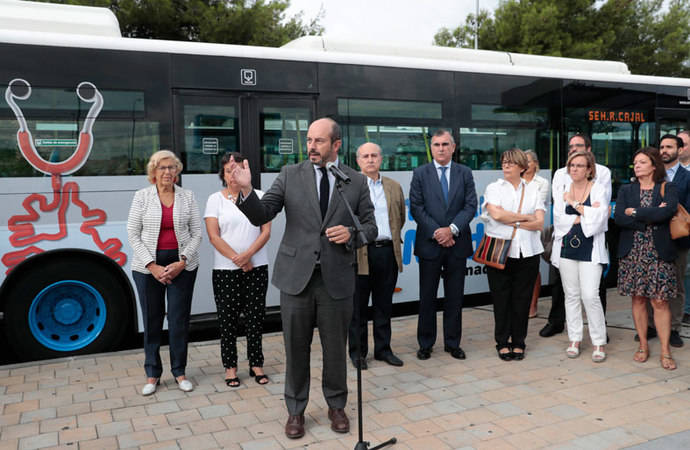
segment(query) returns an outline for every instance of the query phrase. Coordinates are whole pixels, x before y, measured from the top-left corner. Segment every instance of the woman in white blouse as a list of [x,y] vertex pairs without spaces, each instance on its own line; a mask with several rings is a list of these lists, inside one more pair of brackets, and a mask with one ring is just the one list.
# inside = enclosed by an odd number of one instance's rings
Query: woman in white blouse
[[[208,199],[204,216],[210,241],[214,248],[214,265],[212,275],[213,287],[220,327],[221,357],[225,370],[225,384],[230,387],[240,387],[240,380],[237,374],[237,354],[236,341],[241,313],[245,318],[249,372],[258,384],[265,384],[270,381],[263,371],[264,357],[262,350],[262,335],[265,312],[265,301],[268,283],[268,262],[265,246],[270,236],[270,222],[259,227],[252,225],[236,205],[240,189],[232,174],[236,166],[245,160],[240,153],[234,152],[225,154],[221,160],[219,175],[224,188],[210,195]],[[254,190],[260,197],[264,194],[260,191]]]
[[536,184],[528,184],[520,177],[528,167],[528,157],[519,149],[514,148],[502,153],[501,162],[504,177],[488,185],[485,192],[482,217],[485,222],[485,233],[491,237],[510,239],[515,230],[515,235],[512,240],[506,265],[504,270],[487,267],[487,275],[494,308],[496,348],[499,358],[505,361],[525,359],[525,341],[528,325],[528,315],[533,287],[539,270],[539,255],[544,251],[539,234],[543,227],[545,207]]
[[162,365],[159,351],[161,346],[163,323],[166,316],[165,300],[167,295],[167,314],[171,371],[179,388],[186,392],[193,390],[193,385],[185,376],[187,357],[188,336],[192,297],[199,261],[198,251],[201,240],[199,211],[193,192],[175,185],[183,166],[175,154],[167,150],[161,150],[152,155],[147,165],[147,175],[151,186],[135,192],[127,222],[128,239],[133,249],[132,272],[143,315],[146,383],[142,390],[142,395],[150,395],[155,392],[162,373]]
[[605,233],[607,229],[609,210],[605,189],[599,184],[593,181],[596,174],[596,166],[593,152],[573,152],[569,157],[565,169],[573,182],[563,196],[555,196],[553,212],[554,228],[554,240],[551,258],[552,264],[559,269],[565,296],[566,320],[570,343],[565,354],[572,359],[579,356],[581,343],[583,336],[583,325],[581,304],[583,304],[587,315],[589,332],[593,347],[592,360],[596,362],[603,362],[606,358],[605,348],[606,340],[606,330],[604,312],[599,296],[598,280],[600,280],[604,264],[608,264],[609,258],[605,242]]

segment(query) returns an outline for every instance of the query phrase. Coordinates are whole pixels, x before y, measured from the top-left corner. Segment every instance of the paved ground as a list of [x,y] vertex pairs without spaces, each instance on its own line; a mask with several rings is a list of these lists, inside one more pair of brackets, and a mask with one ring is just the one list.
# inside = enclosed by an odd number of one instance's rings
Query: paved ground
[[[673,353],[680,368],[672,373],[659,368],[658,339],[651,342],[652,357],[644,365],[631,361],[635,348],[628,301],[610,291],[608,316],[610,340],[607,362],[595,364],[590,361],[591,346],[585,342],[580,359],[566,359],[567,336],[562,334],[546,339],[538,336],[551,302],[541,299],[539,317],[531,320],[526,359],[520,362],[502,362],[496,356],[492,339],[493,319],[490,308],[465,309],[462,345],[469,358],[463,362],[455,361],[438,346],[429,361],[416,360],[416,316],[393,320],[393,348],[406,364],[401,369],[371,360],[363,379],[364,395],[365,439],[375,444],[394,436],[399,440],[393,449],[500,448],[646,448],[690,448],[690,343]],[[142,351],[131,351],[0,367],[0,449],[67,448],[191,448],[280,449],[284,448],[353,449],[357,441],[356,398],[352,392],[347,410],[352,422],[352,432],[341,436],[330,430],[319,381],[321,364],[319,338],[315,336],[311,358],[313,382],[304,439],[288,440],[282,432],[286,415],[282,397],[284,372],[281,334],[265,335],[266,370],[273,382],[261,388],[247,375],[246,360],[240,360],[242,388],[232,390],[223,384],[218,341],[191,344],[187,374],[198,387],[191,394],[178,391],[168,371],[157,394],[148,398],[138,395],[144,379]],[[356,385],[356,371],[349,369],[351,393]],[[245,355],[244,340],[240,340],[240,355]],[[690,337],[690,327],[683,334]]]

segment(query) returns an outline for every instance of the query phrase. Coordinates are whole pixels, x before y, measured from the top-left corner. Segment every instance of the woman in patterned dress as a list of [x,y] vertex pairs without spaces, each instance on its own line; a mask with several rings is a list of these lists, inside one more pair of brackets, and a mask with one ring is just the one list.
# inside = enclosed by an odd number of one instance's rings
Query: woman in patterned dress
[[647,337],[648,313],[645,305],[650,302],[654,311],[654,321],[661,344],[660,363],[665,370],[675,370],[676,364],[672,357],[669,344],[671,324],[669,301],[677,295],[677,282],[674,265],[676,250],[670,236],[669,223],[677,208],[678,194],[675,185],[664,182],[666,174],[658,149],[651,147],[639,149],[634,155],[633,162],[636,181],[621,188],[618,194],[615,212],[615,223],[621,227],[618,254],[619,259],[618,286],[620,295],[632,295],[632,310],[634,322],[639,336],[639,347],[634,356],[634,360],[641,363],[646,362],[650,354]]
[[[224,187],[221,191],[210,194],[204,216],[209,239],[214,248],[214,268],[212,274],[213,287],[219,321],[221,344],[221,355],[225,371],[225,382],[228,387],[239,387],[241,383],[237,373],[237,353],[236,342],[240,313],[245,317],[248,359],[250,368],[249,373],[259,385],[270,382],[263,370],[264,358],[262,350],[262,333],[268,277],[267,256],[265,246],[270,236],[270,223],[257,227],[251,224],[244,214],[237,208],[236,204],[240,190],[232,175],[233,169],[245,159],[238,152],[226,153],[221,160],[219,175]],[[264,194],[260,191],[256,191],[259,196]]]

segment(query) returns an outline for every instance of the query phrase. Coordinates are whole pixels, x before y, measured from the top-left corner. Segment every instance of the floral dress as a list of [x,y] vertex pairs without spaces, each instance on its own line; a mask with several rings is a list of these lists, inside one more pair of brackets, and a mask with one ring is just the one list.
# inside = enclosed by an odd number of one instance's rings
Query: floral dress
[[[633,245],[629,253],[619,260],[618,283],[618,288],[620,295],[629,296],[640,296],[652,299],[671,300],[677,296],[677,282],[674,263],[661,260],[655,248],[651,224],[646,224],[644,231],[634,231]],[[653,190],[640,190],[640,207],[650,207],[652,200]]]

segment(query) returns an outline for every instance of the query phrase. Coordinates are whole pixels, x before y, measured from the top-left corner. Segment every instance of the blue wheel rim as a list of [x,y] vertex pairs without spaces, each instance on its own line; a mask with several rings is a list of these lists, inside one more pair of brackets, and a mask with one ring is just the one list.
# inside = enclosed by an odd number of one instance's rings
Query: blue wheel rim
[[29,310],[28,323],[32,334],[36,340],[49,349],[62,352],[74,351],[84,348],[96,339],[100,334],[105,326],[106,314],[106,308],[104,300],[101,294],[89,284],[75,280],[63,280],[45,287],[33,300]]

